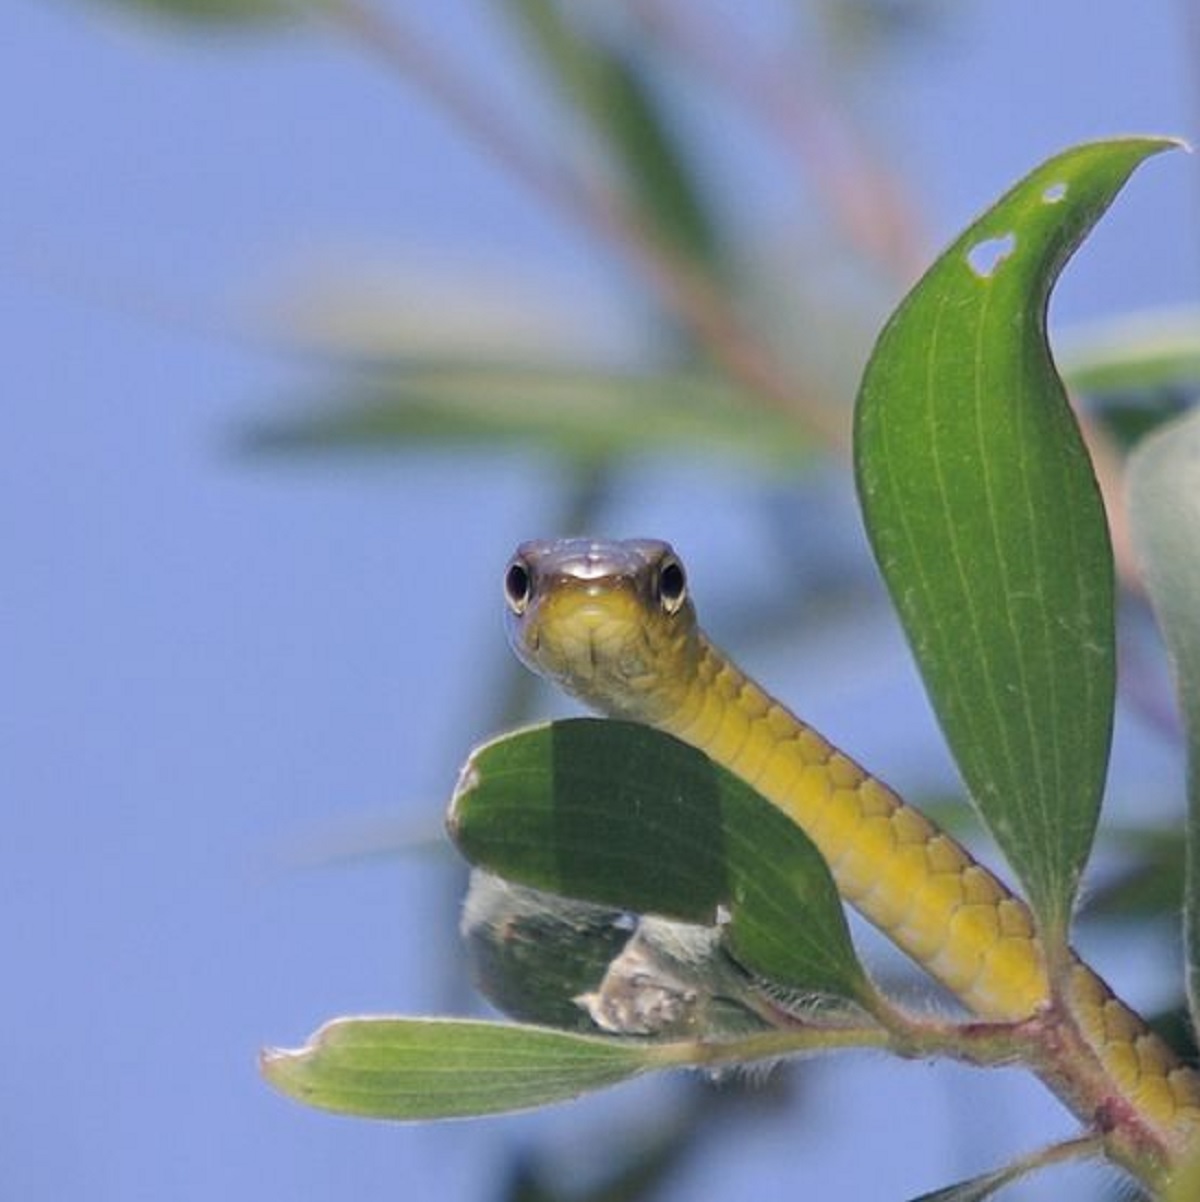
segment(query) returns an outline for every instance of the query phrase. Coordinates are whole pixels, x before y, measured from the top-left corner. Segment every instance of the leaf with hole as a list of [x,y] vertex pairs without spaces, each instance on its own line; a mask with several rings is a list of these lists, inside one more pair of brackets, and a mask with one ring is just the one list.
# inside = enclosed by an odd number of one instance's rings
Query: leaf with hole
[[1080,146],[1048,161],[1015,186],[949,247],[901,304],[880,337],[866,371],[857,404],[855,459],[860,498],[873,549],[899,613],[940,722],[974,801],[1027,890],[1046,937],[1061,948],[1093,838],[1107,766],[1114,700],[1113,568],[1104,511],[1088,458],[1047,345],[1045,316],[1050,291],[1064,264],[1140,162],[1174,145],[1158,139],[1127,139]]

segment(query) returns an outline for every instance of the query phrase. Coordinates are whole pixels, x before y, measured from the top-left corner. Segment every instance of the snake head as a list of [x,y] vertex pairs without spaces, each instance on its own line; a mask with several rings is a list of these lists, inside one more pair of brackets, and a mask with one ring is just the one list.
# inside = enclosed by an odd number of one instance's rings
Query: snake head
[[510,644],[523,663],[589,705],[610,715],[653,723],[665,717],[683,695],[699,651],[699,636],[683,567],[669,543],[646,539],[618,541],[565,539],[523,542],[509,561],[504,580]]

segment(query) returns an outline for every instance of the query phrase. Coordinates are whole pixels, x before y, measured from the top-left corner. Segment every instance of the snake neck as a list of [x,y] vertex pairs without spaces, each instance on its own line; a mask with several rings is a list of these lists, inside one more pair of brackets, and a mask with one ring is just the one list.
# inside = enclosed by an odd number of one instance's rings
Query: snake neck
[[665,729],[702,750],[793,818],[825,857],[842,896],[976,1013],[989,1018],[1017,1020],[1030,1016],[1049,996],[1045,972],[1029,909],[959,845],[747,677],[727,656],[705,639],[689,689],[663,724]]
[[[786,813],[802,828],[825,858],[842,896],[975,1014],[994,1020],[1021,1022],[1048,1004],[1050,985],[1030,908],[958,843],[769,695],[701,634],[687,686],[679,688],[654,723],[709,755]],[[1076,959],[1068,981],[1070,1007],[1081,1033],[1114,1084],[1117,1097],[1151,1119],[1167,1142],[1177,1145],[1194,1137],[1200,1125],[1200,1078],[1088,967]]]

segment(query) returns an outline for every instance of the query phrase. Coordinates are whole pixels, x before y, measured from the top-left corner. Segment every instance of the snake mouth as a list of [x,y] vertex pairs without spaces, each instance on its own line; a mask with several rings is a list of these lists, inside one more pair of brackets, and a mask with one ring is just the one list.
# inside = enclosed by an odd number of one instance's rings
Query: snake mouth
[[615,709],[629,710],[634,699],[642,697],[646,676],[653,671],[649,645],[637,600],[623,595],[622,590],[553,589],[529,607],[510,632],[517,654],[532,668],[590,706],[611,711]]
[[628,624],[613,616],[602,604],[584,602],[569,607],[569,612],[557,612],[565,607],[557,606],[531,614],[527,644],[540,667],[568,686],[585,684],[611,673],[615,665],[623,659],[622,650],[630,638]]

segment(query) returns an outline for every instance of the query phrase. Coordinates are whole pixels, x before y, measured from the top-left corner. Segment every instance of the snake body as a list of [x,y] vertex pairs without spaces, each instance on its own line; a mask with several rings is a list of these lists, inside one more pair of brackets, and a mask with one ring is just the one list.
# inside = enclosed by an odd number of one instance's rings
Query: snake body
[[[737,775],[796,822],[823,854],[842,896],[979,1017],[1014,1022],[1029,1018],[1049,1003],[1050,990],[1045,962],[1030,908],[951,837],[762,689],[708,639],[698,625],[681,563],[669,545],[655,540],[599,541],[572,539],[523,543],[509,564],[505,580],[512,646],[526,664],[599,712],[652,725],[691,744]],[[1069,976],[1070,1006],[1080,1029],[1116,1088],[1115,1105],[1133,1105],[1168,1146],[1182,1147],[1200,1131],[1200,1074],[1181,1063],[1170,1048],[1081,961],[1073,960]]]

